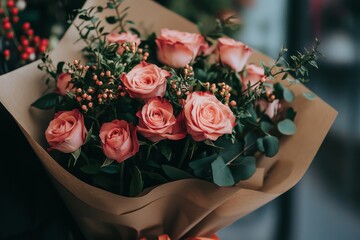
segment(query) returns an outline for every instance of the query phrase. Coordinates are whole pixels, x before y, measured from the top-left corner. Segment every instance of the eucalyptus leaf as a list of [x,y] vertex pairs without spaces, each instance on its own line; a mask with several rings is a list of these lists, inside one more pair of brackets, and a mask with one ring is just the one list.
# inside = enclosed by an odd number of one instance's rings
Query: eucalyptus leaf
[[260,121],[260,126],[261,130],[262,130],[267,133],[269,133],[274,127],[274,125],[266,121],[262,121],[261,123]]
[[262,139],[265,155],[268,157],[272,157],[276,155],[278,153],[279,149],[279,140],[277,137],[273,136],[266,136]]
[[169,178],[173,180],[190,179],[194,178],[194,176],[178,168],[173,167],[168,165],[162,165],[162,169],[164,172]]
[[311,100],[313,100],[317,97],[314,93],[310,92],[305,92],[307,93],[303,93],[303,95],[306,99]]
[[285,119],[285,120],[280,121],[277,126],[279,132],[285,135],[292,135],[296,133],[296,126],[293,121],[289,119]]
[[216,154],[212,154],[214,155],[209,156],[199,159],[194,160],[190,162],[189,163],[189,167],[194,170],[201,169],[211,166],[211,163],[216,159],[218,155]]
[[231,171],[233,178],[235,182],[236,183],[242,180],[245,180],[249,178],[255,173],[256,169],[256,161],[255,157],[251,156],[245,156],[247,157],[242,157],[232,163],[229,167]]
[[224,159],[220,156],[219,156],[212,162],[211,166],[213,177],[213,182],[219,186],[231,186],[235,184],[235,182],[231,172],[228,166],[225,164]]
[[288,89],[289,88],[284,88],[283,91],[283,96],[284,100],[290,103],[293,102],[294,98],[294,96],[293,92]]

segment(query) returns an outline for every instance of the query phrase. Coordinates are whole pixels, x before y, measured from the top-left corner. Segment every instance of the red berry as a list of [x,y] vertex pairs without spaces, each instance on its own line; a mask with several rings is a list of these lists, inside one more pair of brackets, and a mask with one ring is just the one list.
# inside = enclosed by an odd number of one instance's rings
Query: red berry
[[7,22],[9,22],[9,18],[8,17],[4,17],[2,21],[3,24]]
[[32,29],[28,29],[27,32],[28,35],[31,36],[34,34],[34,30]]
[[40,45],[42,45],[47,46],[48,44],[48,40],[46,39],[41,39],[41,41]]
[[29,46],[29,40],[27,39],[22,39],[21,44],[26,47],[27,46]]
[[11,23],[10,22],[6,22],[2,24],[4,25],[3,26],[4,30],[8,31],[9,30],[11,29]]
[[25,61],[26,60],[28,60],[29,56],[29,54],[25,52],[24,51],[21,55],[21,59]]
[[19,11],[19,10],[15,7],[10,10],[12,11],[10,11],[12,15],[18,15]]
[[5,49],[3,53],[5,57],[5,58],[9,58],[10,56],[10,50],[9,49]]
[[29,22],[25,22],[22,27],[24,29],[22,30],[26,30],[30,29],[30,23]]
[[39,51],[42,53],[46,51],[47,47],[48,46],[42,45],[39,46]]
[[9,31],[6,35],[7,38],[9,39],[13,39],[14,37],[14,33],[11,31]]
[[19,17],[17,16],[13,16],[12,20],[13,20],[14,23],[18,23],[19,21]]
[[35,49],[32,47],[26,47],[25,52],[29,54],[29,55],[35,52]]
[[13,8],[15,5],[14,1],[12,0],[8,0],[7,5],[9,8]]
[[38,36],[34,36],[33,40],[35,44],[38,44],[40,41],[40,37]]

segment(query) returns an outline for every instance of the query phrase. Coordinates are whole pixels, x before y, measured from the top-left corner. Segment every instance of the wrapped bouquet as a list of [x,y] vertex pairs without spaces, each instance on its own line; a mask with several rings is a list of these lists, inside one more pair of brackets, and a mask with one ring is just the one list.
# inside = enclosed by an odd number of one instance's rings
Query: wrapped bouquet
[[42,60],[1,77],[0,99],[19,124],[29,142],[48,171],[87,239],[133,239],[157,237],[178,239],[196,236],[209,236],[291,188],[304,174],[336,116],[336,112],[302,85],[307,79],[309,65],[317,68],[317,41],[313,48],[302,53],[298,52],[287,61],[285,49],[281,49],[278,60],[272,60],[242,43],[223,35],[222,30],[231,24],[231,19],[220,21],[212,32],[199,34],[194,25],[151,1],[146,0],[134,1],[111,0],[106,2],[88,1],[78,14],[72,26],[52,53],[44,55]]

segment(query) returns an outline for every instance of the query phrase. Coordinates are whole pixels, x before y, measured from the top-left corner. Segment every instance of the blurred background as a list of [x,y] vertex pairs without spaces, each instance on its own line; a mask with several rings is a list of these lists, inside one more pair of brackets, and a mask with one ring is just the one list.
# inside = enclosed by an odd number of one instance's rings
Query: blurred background
[[[319,64],[320,70],[312,72],[308,87],[337,110],[339,114],[336,121],[304,178],[290,191],[218,233],[219,237],[224,240],[306,240],[319,239],[336,240],[340,239],[353,240],[360,239],[360,144],[360,59],[360,0],[307,0],[301,1],[279,0],[196,0],[156,0],[161,4],[194,22],[205,24],[215,18],[225,17],[236,14],[241,27],[235,32],[231,33],[232,37],[242,41],[276,59],[279,48],[284,45],[291,50],[301,50],[312,45],[316,36],[321,40],[321,51],[324,55]],[[10,148],[9,142],[15,142],[24,150],[13,153],[16,155],[7,161],[2,153],[2,165],[0,177],[0,239],[83,239],[70,215],[62,203],[38,161],[28,161],[36,158],[25,141],[18,142],[19,129],[2,107],[0,113],[0,127],[0,135],[7,138],[0,138],[1,149]],[[48,38],[50,47],[56,46],[57,42],[68,26],[67,18],[72,9],[81,7],[85,0],[28,0],[26,10],[21,12],[20,21],[30,21],[36,33],[43,38]],[[18,179],[13,176],[13,168],[23,179]],[[27,191],[18,189],[24,187],[24,178]]]

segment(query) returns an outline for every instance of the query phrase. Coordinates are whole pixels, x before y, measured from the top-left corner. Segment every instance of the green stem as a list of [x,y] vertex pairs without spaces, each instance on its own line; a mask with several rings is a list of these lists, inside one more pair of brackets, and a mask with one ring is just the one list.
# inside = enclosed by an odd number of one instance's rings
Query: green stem
[[257,143],[255,142],[251,144],[245,148],[244,149],[243,151],[242,151],[229,161],[225,164],[227,165],[231,165],[231,163],[237,159],[237,158],[250,149]]

